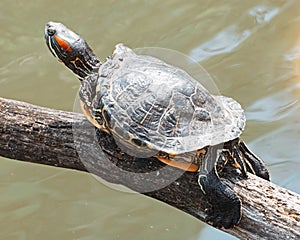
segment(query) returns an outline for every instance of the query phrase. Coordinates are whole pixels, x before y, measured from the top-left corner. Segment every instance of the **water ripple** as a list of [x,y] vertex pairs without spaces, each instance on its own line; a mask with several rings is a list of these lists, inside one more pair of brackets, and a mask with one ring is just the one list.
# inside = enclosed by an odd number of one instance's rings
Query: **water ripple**
[[24,67],[21,69],[25,70],[21,73],[23,74],[27,71],[35,71],[35,69],[31,67],[28,67],[28,65],[33,64],[40,58],[38,54],[36,53],[30,53],[32,54],[27,54],[23,56],[21,56],[11,61],[5,65],[1,67],[0,68],[0,83],[3,83],[12,79],[11,74],[12,76],[12,72],[17,74],[19,72],[15,70],[21,67]]
[[218,33],[210,40],[209,41],[202,44],[196,48],[191,51],[190,56],[192,58],[196,60],[197,61],[202,61],[206,60],[211,57],[217,55],[227,53],[232,51],[243,42],[251,35],[251,31],[247,30],[247,29],[239,33],[238,31],[238,27],[235,25],[231,25],[222,31]]
[[298,90],[299,92],[300,87],[300,83],[295,83],[293,86],[289,86],[285,89],[281,90],[281,91],[266,97],[260,99],[255,102],[247,108],[247,119],[252,120],[266,122],[272,122],[288,118],[286,117],[292,116],[298,111],[300,106],[299,99],[295,97],[293,93]]
[[238,19],[235,24],[229,26],[220,31],[209,40],[195,48],[189,53],[190,57],[200,62],[208,59],[213,56],[231,52],[239,46],[255,32],[260,28],[273,19],[280,11],[280,7],[255,6],[249,10]]
[[257,6],[249,10],[249,15],[253,16],[259,24],[262,24],[268,22],[279,13],[279,9],[278,7],[272,8],[264,6]]

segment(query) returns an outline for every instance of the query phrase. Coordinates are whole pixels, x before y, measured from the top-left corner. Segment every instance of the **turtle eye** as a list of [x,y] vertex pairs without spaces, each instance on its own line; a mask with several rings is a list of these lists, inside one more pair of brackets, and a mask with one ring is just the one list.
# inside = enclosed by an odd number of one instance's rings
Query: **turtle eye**
[[47,32],[49,36],[53,36],[56,32],[55,28],[54,28],[50,26],[47,28]]

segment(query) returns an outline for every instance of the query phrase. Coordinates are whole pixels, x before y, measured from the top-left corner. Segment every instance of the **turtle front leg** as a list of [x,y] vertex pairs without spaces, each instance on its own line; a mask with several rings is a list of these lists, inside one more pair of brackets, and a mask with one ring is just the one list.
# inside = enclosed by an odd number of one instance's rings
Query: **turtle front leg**
[[90,110],[91,108],[92,102],[95,95],[95,91],[93,88],[92,82],[86,79],[85,79],[81,81],[81,86],[79,91],[80,101],[80,106],[82,111],[85,115],[88,120],[96,127],[100,129],[101,129],[101,126],[95,119],[92,115]]
[[201,164],[199,171],[199,175],[198,182],[203,192],[207,198],[211,205],[211,208],[206,211],[208,215],[205,220],[208,222],[212,223],[213,226],[221,228],[222,227],[229,228],[239,223],[241,216],[241,209],[242,203],[238,196],[227,186],[221,182],[217,172],[217,166],[223,166],[227,163],[227,158],[223,151],[221,144],[220,146],[215,146],[209,147],[208,151],[204,160]]
[[109,134],[110,134],[110,132],[108,128],[103,115],[103,110],[104,112],[103,106],[100,106],[101,102],[100,101],[97,97],[96,95],[96,91],[97,75],[92,75],[89,77],[81,81],[81,86],[79,92],[80,100],[80,104],[82,111],[85,115],[88,120],[96,127]]

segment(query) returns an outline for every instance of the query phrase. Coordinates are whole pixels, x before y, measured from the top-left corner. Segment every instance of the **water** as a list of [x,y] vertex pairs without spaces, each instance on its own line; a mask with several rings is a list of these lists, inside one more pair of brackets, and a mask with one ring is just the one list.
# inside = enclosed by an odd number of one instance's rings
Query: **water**
[[[300,193],[299,174],[299,156],[300,116],[299,105],[300,87],[299,83],[300,67],[300,32],[299,1],[164,1],[35,1],[28,2],[3,0],[0,4],[0,24],[1,28],[0,49],[0,96],[24,101],[63,110],[72,110],[79,83],[72,74],[54,60],[45,45],[43,37],[44,24],[50,20],[63,22],[85,37],[97,54],[102,59],[109,55],[117,43],[122,42],[133,48],[148,47],[161,47],[174,49],[187,55],[201,63],[213,77],[221,93],[234,98],[239,101],[246,111],[248,119],[246,128],[242,136],[252,149],[268,163],[273,181],[277,184]],[[12,240],[19,239],[78,239],[83,240],[106,239],[221,239],[235,239],[205,225],[189,216],[161,203],[136,194],[129,194],[109,189],[87,174],[71,171],[1,159],[0,210],[0,239]]]

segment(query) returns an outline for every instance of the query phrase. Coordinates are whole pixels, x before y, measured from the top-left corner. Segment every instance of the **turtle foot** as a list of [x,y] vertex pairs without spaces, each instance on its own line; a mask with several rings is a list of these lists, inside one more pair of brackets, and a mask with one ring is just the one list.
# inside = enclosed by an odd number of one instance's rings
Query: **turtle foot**
[[238,224],[241,218],[241,203],[239,199],[235,200],[237,201],[232,201],[224,202],[221,204],[215,205],[217,204],[213,204],[211,208],[206,209],[207,217],[206,215],[205,221],[215,227],[220,228],[224,227],[224,228],[228,229]]
[[237,195],[227,186],[222,183],[214,174],[208,175],[199,177],[199,183],[209,202],[211,207],[206,210],[207,216],[205,219],[205,221],[214,226],[219,228],[223,227],[228,229],[238,224],[241,218],[242,212],[242,205],[241,201]]

